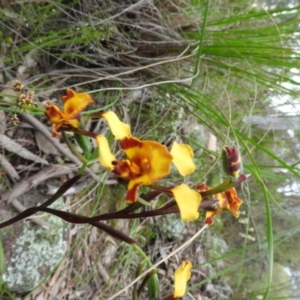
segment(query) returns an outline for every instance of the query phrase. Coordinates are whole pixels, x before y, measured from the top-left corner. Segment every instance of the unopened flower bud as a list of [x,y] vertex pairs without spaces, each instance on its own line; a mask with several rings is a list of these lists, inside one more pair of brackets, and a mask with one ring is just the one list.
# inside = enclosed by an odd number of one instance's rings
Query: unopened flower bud
[[225,146],[222,150],[222,155],[223,167],[224,171],[226,174],[235,178],[238,178],[240,174],[242,171],[242,165],[240,155],[238,151],[235,147]]

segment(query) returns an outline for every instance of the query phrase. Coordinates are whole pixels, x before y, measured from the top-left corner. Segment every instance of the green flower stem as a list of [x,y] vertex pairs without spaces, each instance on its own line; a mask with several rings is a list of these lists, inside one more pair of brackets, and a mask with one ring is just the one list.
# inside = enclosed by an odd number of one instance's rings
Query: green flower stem
[[143,198],[138,198],[138,202],[145,206],[148,206],[149,208],[150,204],[150,203],[145,200],[141,199]]
[[152,265],[152,264],[149,258],[145,253],[137,244],[132,244],[134,245],[131,245],[134,250],[144,259],[148,267],[151,267]]
[[204,197],[211,196],[216,194],[221,193],[238,186],[240,184],[248,178],[247,175],[243,174],[239,176],[240,177],[236,180],[233,180],[232,177],[230,177],[225,180],[218,186],[214,188],[207,191],[203,191],[199,192],[203,198]]
[[65,132],[63,131],[62,130],[62,135],[64,140],[66,143],[68,147],[75,156],[82,162],[86,165],[87,165],[88,161],[85,157],[78,152],[73,144],[69,139]]
[[88,162],[83,162],[83,163],[79,170],[78,171],[78,175],[82,175],[84,172],[88,164]]
[[[145,279],[145,277],[141,285],[138,288],[138,284],[137,281],[134,285],[134,288],[132,294],[132,299],[134,300],[138,300],[139,298],[139,291],[144,285],[143,286]],[[138,266],[136,271],[135,273],[135,277],[138,277],[142,272],[142,271],[144,268],[146,264],[145,260],[143,260]]]
[[[155,273],[152,271],[151,275],[148,280],[148,295],[150,300],[159,299],[160,297],[160,293],[158,276],[156,272]],[[140,247],[136,244],[131,244],[132,248],[143,258],[143,261],[145,261],[148,268],[152,267],[153,264],[149,258]]]
[[77,143],[81,148],[83,152],[85,157],[88,159],[89,159],[91,153],[92,147],[91,149],[91,144],[90,139],[86,136],[76,133],[74,133],[74,136]]
[[227,178],[227,179],[223,181],[220,185],[214,188],[207,191],[200,192],[201,196],[203,197],[207,196],[211,196],[228,190],[229,189],[230,189],[233,187],[233,183],[231,182],[231,178]]
[[[24,111],[22,111],[18,108],[14,108],[0,107],[0,110],[10,113],[14,113],[16,114],[20,113],[24,113]],[[33,112],[30,114],[35,115],[40,115],[40,113],[37,113]],[[24,109],[25,111],[25,108]]]

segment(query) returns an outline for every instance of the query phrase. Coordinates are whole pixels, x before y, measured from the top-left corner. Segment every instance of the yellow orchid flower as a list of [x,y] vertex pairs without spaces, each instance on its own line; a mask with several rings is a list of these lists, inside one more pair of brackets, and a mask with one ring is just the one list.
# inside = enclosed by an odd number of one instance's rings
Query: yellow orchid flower
[[102,137],[96,138],[99,148],[99,158],[100,164],[106,167],[118,176],[129,180],[126,197],[126,201],[131,203],[136,201],[138,188],[142,185],[149,185],[169,174],[171,170],[171,163],[174,163],[181,175],[185,176],[194,172],[195,166],[192,159],[193,155],[192,149],[188,145],[174,144],[170,153],[165,146],[155,141],[147,140],[143,141],[131,136],[129,125],[121,122],[114,112],[110,111],[102,114],[102,117],[106,119],[111,130],[116,139],[120,141],[120,145],[128,159],[118,160],[112,160],[113,154],[107,152],[107,146]]
[[110,151],[106,138],[102,136],[97,136],[96,140],[99,146],[99,160],[101,165],[108,168],[108,169],[119,177],[130,180],[129,181],[127,189],[127,194],[125,200],[128,202],[136,202],[138,188],[142,185],[149,185],[169,174],[171,169],[172,156],[171,155],[165,146],[153,141],[141,141],[133,137],[128,137],[124,138],[119,142],[127,157],[127,159],[120,160],[116,160],[114,156]]
[[174,275],[174,291],[173,298],[176,299],[184,296],[184,295],[186,291],[187,282],[188,282],[191,276],[191,272],[192,264],[189,260],[184,260],[186,261],[183,261],[180,267],[175,270]]
[[57,106],[53,104],[48,104],[45,111],[45,115],[52,124],[53,131],[52,136],[55,137],[58,135],[58,129],[63,125],[68,125],[75,128],[80,128],[80,123],[78,119],[81,112],[90,104],[94,102],[92,98],[86,93],[77,93],[69,88],[67,91],[67,95],[62,97],[63,105],[63,111]]

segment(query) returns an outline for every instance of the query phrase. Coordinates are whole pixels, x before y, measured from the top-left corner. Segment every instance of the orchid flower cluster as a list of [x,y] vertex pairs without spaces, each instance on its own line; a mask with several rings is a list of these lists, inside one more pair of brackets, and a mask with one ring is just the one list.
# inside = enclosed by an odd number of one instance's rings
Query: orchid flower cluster
[[[46,108],[45,115],[52,124],[53,132],[53,137],[57,137],[59,129],[73,131],[77,133],[95,138],[99,149],[99,161],[101,165],[114,174],[127,182],[127,193],[124,200],[128,203],[135,203],[138,198],[138,191],[141,185],[148,186],[157,191],[166,193],[173,196],[178,207],[182,221],[193,221],[199,219],[199,208],[203,200],[210,200],[211,209],[207,209],[206,218],[206,224],[212,225],[214,216],[220,214],[222,210],[227,209],[231,211],[235,217],[239,216],[238,210],[243,201],[238,198],[235,188],[235,186],[246,179],[244,175],[240,176],[241,166],[240,157],[238,151],[233,147],[224,147],[223,152],[225,169],[230,177],[230,181],[225,183],[220,193],[215,192],[215,190],[207,186],[203,183],[197,186],[196,190],[183,183],[174,187],[167,188],[155,185],[154,183],[170,174],[172,163],[183,177],[193,173],[196,168],[193,159],[194,154],[192,148],[186,144],[179,144],[175,141],[170,150],[165,146],[155,141],[149,140],[141,140],[131,135],[130,126],[122,122],[113,111],[110,111],[95,115],[106,120],[110,129],[116,140],[118,140],[121,148],[126,155],[126,159],[117,159],[110,149],[108,141],[105,136],[85,131],[80,128],[80,123],[79,118],[80,114],[86,107],[94,102],[92,98],[86,93],[77,93],[68,88],[67,95],[62,97],[64,106],[62,111],[58,106],[49,103]],[[91,117],[95,117],[92,113]]]
[[[99,161],[101,165],[118,177],[127,181],[127,193],[124,200],[128,203],[135,203],[138,198],[138,193],[139,187],[143,185],[152,187],[152,189],[170,194],[174,197],[179,210],[182,221],[193,221],[199,219],[199,208],[202,200],[208,199],[212,205],[207,209],[205,223],[211,225],[215,216],[219,214],[225,209],[230,210],[236,218],[240,215],[238,211],[242,201],[238,197],[234,187],[215,194],[208,193],[213,189],[202,183],[194,190],[184,183],[171,188],[165,188],[152,185],[157,181],[167,176],[171,170],[171,164],[173,164],[181,175],[185,176],[193,173],[196,169],[193,159],[193,151],[189,145],[174,142],[170,150],[165,146],[155,141],[149,140],[141,140],[131,135],[130,126],[122,122],[112,110],[101,114],[100,117],[104,118],[107,122],[115,139],[119,141],[120,146],[126,155],[126,159],[117,159],[111,151],[106,137],[99,135],[89,135],[96,139],[99,149]],[[47,106],[45,114],[48,119],[52,124],[53,128],[53,137],[57,136],[59,129],[63,126],[67,126],[69,130],[72,129],[80,133],[80,123],[78,119],[81,111],[94,102],[88,94],[84,93],[76,93],[69,89],[63,99],[64,106],[63,110],[53,104]],[[240,156],[234,147],[224,147],[223,153],[225,169],[230,176],[241,181],[239,177],[241,168]],[[191,261],[184,261],[180,267],[174,272],[175,284],[174,299],[184,296],[186,288],[186,283],[190,277],[190,270],[192,266]],[[234,180],[230,179],[229,183]]]
[[[225,210],[229,210],[235,217],[239,217],[239,208],[243,201],[237,197],[236,187],[248,177],[241,173],[242,167],[239,153],[235,147],[224,147],[222,153],[224,169],[229,177],[217,187],[209,187],[203,182],[194,189],[183,183],[170,187],[160,186],[156,182],[170,174],[173,164],[181,176],[191,175],[196,169],[193,159],[193,149],[188,145],[174,142],[170,150],[163,144],[150,140],[141,140],[131,134],[130,126],[122,122],[113,111],[98,113],[85,114],[84,117],[95,118],[103,118],[107,123],[115,139],[119,144],[124,153],[124,158],[118,159],[112,152],[108,141],[105,136],[85,130],[81,127],[80,116],[84,109],[95,102],[88,93],[78,93],[68,88],[66,95],[62,97],[63,108],[49,102],[46,103],[45,115],[52,125],[52,137],[57,137],[60,132],[70,131],[74,133],[78,145],[82,148],[84,155],[89,156],[91,152],[90,138],[94,138],[98,146],[98,156],[100,165],[116,176],[121,184],[125,184],[127,189],[125,200],[129,205],[123,210],[113,213],[105,214],[93,217],[88,217],[55,210],[47,207],[67,189],[76,182],[77,178],[64,184],[56,194],[43,204],[35,208],[28,209],[13,219],[0,224],[0,228],[7,226],[38,211],[44,211],[58,216],[71,223],[88,223],[101,229],[115,237],[131,244],[136,243],[133,239],[101,222],[104,220],[122,218],[137,218],[175,213],[180,213],[181,221],[194,221],[199,218],[201,209],[205,211],[205,224],[212,225],[215,217]],[[176,299],[185,295],[187,282],[190,278],[192,265],[190,261],[186,260],[181,265],[174,273],[174,294],[164,299]],[[142,206],[145,201],[149,202],[162,193],[169,195],[175,199],[158,209],[135,213],[133,212]],[[85,168],[87,161],[70,146],[71,151],[81,159]],[[147,186],[151,190],[146,194],[141,194],[139,190],[141,186]]]

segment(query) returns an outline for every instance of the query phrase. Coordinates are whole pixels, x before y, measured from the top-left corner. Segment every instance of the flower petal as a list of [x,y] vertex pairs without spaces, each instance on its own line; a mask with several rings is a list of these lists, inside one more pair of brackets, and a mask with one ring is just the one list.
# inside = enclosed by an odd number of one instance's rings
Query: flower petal
[[80,127],[80,123],[79,120],[75,119],[71,119],[69,120],[63,120],[62,124],[61,125],[65,124],[66,125],[70,125],[71,127],[78,128]]
[[129,181],[127,189],[127,194],[125,198],[126,202],[129,203],[133,203],[137,201],[137,194],[138,190],[141,185],[148,185],[152,183],[150,182],[149,181],[148,175],[147,177],[146,175]]
[[48,104],[45,111],[45,115],[50,122],[52,123],[56,123],[61,122],[61,121],[64,117],[64,115],[60,108],[57,106],[53,104]]
[[218,208],[225,209],[227,207],[228,203],[227,197],[226,196],[224,192],[216,194],[215,195],[215,196],[217,199],[218,200],[217,205]]
[[68,115],[67,115],[57,106],[53,104],[51,104],[46,107],[45,114],[48,119],[52,124],[52,129],[53,131],[52,136],[55,137],[58,135],[58,131],[61,126],[64,125],[69,125],[72,127],[78,128],[80,126],[80,122],[76,119],[69,119]]
[[214,219],[216,215],[217,215],[221,213],[220,209],[219,211],[217,210],[210,210],[212,211],[207,211],[205,217],[205,224],[210,225],[212,225],[214,223]]
[[224,191],[225,196],[227,199],[227,204],[226,208],[231,211],[231,212],[235,217],[239,217],[239,208],[243,202],[242,200],[238,198],[237,193],[235,188],[233,188],[229,190],[225,192]]
[[[172,156],[171,155],[165,146],[161,144],[154,141],[143,141],[143,148],[147,149],[148,153],[150,157],[149,162],[150,160],[150,169],[148,173],[149,178],[151,182],[154,182],[166,176],[170,173],[171,169]],[[144,169],[146,169],[146,165],[145,163]]]
[[80,112],[84,110],[88,105],[94,103],[94,101],[90,96],[89,94],[85,93],[77,93],[71,89],[67,89],[67,95],[62,97],[62,98],[64,105],[64,109],[65,113],[69,115],[70,118],[75,118],[79,116]]
[[130,130],[130,126],[129,125],[122,122],[120,120],[117,116],[113,111],[109,111],[104,113],[103,112],[102,117],[107,121],[110,128],[116,140],[118,140],[131,136]]
[[62,124],[55,123],[57,124],[53,123],[55,124],[52,124],[52,137],[57,137],[58,135],[58,130],[61,125]]
[[171,189],[172,192],[174,196],[176,202],[179,208],[182,222],[183,221],[193,221],[199,218],[199,208],[201,201],[201,196],[197,191],[190,188],[185,184],[183,183]]
[[192,265],[190,261],[188,260],[184,260],[186,261],[183,261],[180,267],[175,270],[174,275],[174,293],[173,295],[174,299],[178,298],[183,297],[186,291],[186,289],[187,283],[191,276],[191,272],[190,271],[192,267]]
[[147,175],[149,180],[150,184],[164,177],[170,173],[171,169],[172,156],[171,155],[165,146],[161,144],[154,141],[144,140],[146,141],[141,141],[136,138],[132,137],[128,137],[120,140],[120,146],[124,151],[129,160],[130,160],[138,166],[139,166],[141,170],[141,174]]
[[196,190],[199,192],[207,191],[208,190],[212,188],[209,188],[203,181],[202,183],[197,186],[196,185]]
[[115,156],[111,153],[109,145],[107,140],[104,136],[98,135],[97,134],[96,139],[99,149],[99,161],[101,165],[109,169],[109,171],[112,171],[114,167],[112,163],[113,161],[117,161],[116,160]]
[[194,156],[192,148],[189,145],[185,144],[179,144],[175,141],[173,144],[170,152],[173,157],[173,161],[172,161],[182,176],[185,176],[194,172],[196,167],[193,161],[193,156]]

